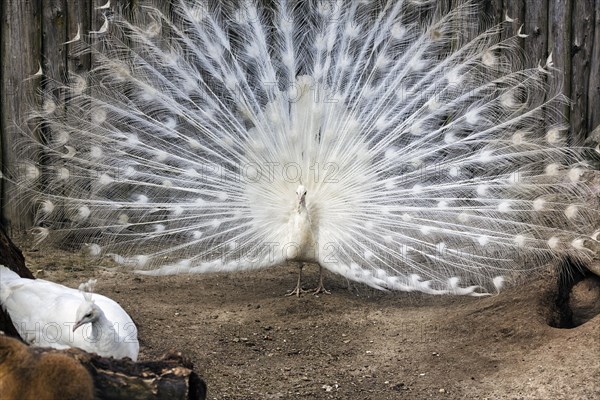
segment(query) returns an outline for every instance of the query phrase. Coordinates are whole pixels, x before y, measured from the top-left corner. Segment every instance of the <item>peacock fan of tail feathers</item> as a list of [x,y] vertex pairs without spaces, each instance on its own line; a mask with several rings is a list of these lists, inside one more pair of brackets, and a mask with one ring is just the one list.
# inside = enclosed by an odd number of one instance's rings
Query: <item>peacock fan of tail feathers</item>
[[97,255],[109,255],[132,270],[153,275],[243,270],[307,262],[378,289],[476,295],[492,294],[513,277],[526,276],[555,257],[571,257],[585,262],[595,256],[598,213],[597,198],[589,180],[595,175],[583,147],[570,146],[560,111],[566,100],[560,95],[560,72],[554,69],[551,56],[529,68],[522,63],[519,42],[528,37],[511,18],[468,39],[465,32],[481,25],[477,3],[466,1],[444,12],[436,1],[276,0],[268,2],[174,0],[168,11],[145,2],[124,17],[119,11],[106,15],[101,29],[73,39],[95,62],[87,75],[69,74],[68,83],[47,82],[42,105],[31,114],[29,124],[39,129],[19,146],[38,158],[20,162],[18,186],[36,207],[37,233],[52,240],[73,239]]

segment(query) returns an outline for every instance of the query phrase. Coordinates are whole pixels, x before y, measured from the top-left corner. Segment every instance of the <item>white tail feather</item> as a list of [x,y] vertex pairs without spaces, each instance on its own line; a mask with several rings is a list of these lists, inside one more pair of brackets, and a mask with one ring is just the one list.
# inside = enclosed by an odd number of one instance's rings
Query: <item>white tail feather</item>
[[[65,88],[66,108],[59,98],[46,97],[45,106],[35,114],[48,133],[33,145],[43,148],[43,160],[24,162],[22,186],[28,188],[40,207],[38,215],[44,233],[59,238],[66,234],[90,245],[93,253],[111,254],[116,261],[151,275],[237,270],[273,266],[289,260],[315,262],[336,273],[379,289],[477,295],[499,290],[506,276],[533,268],[556,256],[591,257],[584,244],[597,228],[598,211],[590,205],[594,195],[584,179],[588,170],[580,149],[566,147],[565,129],[558,112],[562,102],[550,56],[543,67],[522,68],[518,60],[517,42],[528,37],[518,26],[513,38],[499,39],[507,20],[466,42],[463,33],[466,21],[476,22],[477,8],[469,1],[442,15],[431,1],[390,1],[386,3],[362,1],[278,1],[268,10],[244,1],[238,9],[230,3],[179,0],[169,16],[149,4],[140,7],[133,24],[117,14],[91,36],[103,43],[91,48],[97,64],[88,77],[72,76],[71,87]],[[307,190],[304,199],[296,198],[300,185]],[[44,190],[34,189],[43,176]]]

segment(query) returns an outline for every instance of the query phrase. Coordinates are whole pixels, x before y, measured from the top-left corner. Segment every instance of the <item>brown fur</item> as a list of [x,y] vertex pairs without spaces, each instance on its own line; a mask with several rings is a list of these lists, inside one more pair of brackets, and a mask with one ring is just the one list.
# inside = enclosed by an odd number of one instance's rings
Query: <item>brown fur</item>
[[58,353],[33,352],[29,347],[17,340],[0,334],[0,399],[8,400],[93,400],[93,381],[87,370],[76,360],[66,355]]

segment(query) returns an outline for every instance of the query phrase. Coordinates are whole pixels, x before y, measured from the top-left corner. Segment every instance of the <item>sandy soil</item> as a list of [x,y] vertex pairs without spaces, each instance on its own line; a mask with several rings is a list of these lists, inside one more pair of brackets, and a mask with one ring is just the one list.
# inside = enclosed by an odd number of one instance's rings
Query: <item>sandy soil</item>
[[[592,399],[600,397],[600,280],[591,278],[577,286],[578,317],[586,323],[572,329],[561,329],[548,326],[548,319],[555,314],[556,279],[549,273],[535,281],[503,292],[497,296],[479,299],[446,297],[401,293],[388,294],[353,285],[330,275],[326,276],[331,295],[288,297],[282,295],[295,284],[296,272],[292,267],[280,267],[267,270],[227,274],[191,275],[159,278],[138,276],[109,268],[108,261],[99,262],[56,251],[26,250],[25,255],[31,269],[40,277],[73,286],[92,277],[98,278],[98,292],[111,297],[121,303],[138,325],[142,359],[156,358],[171,350],[181,351],[189,357],[208,384],[209,399]],[[317,268],[308,268],[304,278],[307,288],[317,283]]]

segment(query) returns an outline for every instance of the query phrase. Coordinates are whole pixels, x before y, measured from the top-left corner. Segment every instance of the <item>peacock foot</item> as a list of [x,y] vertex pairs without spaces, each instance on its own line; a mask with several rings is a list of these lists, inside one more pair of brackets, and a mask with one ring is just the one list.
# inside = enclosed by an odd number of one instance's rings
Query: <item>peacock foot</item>
[[320,282],[319,286],[313,291],[313,295],[324,294],[331,294],[331,292],[327,290],[324,286],[322,282]]
[[299,285],[297,285],[296,288],[290,291],[285,294],[286,298],[288,296],[297,295],[295,296],[300,297],[301,294],[305,293],[309,292],[308,291],[304,289]]
[[316,295],[323,293],[324,294],[331,294],[331,292],[326,289],[323,283],[323,267],[319,265],[319,284],[315,290],[314,290],[313,294]]

